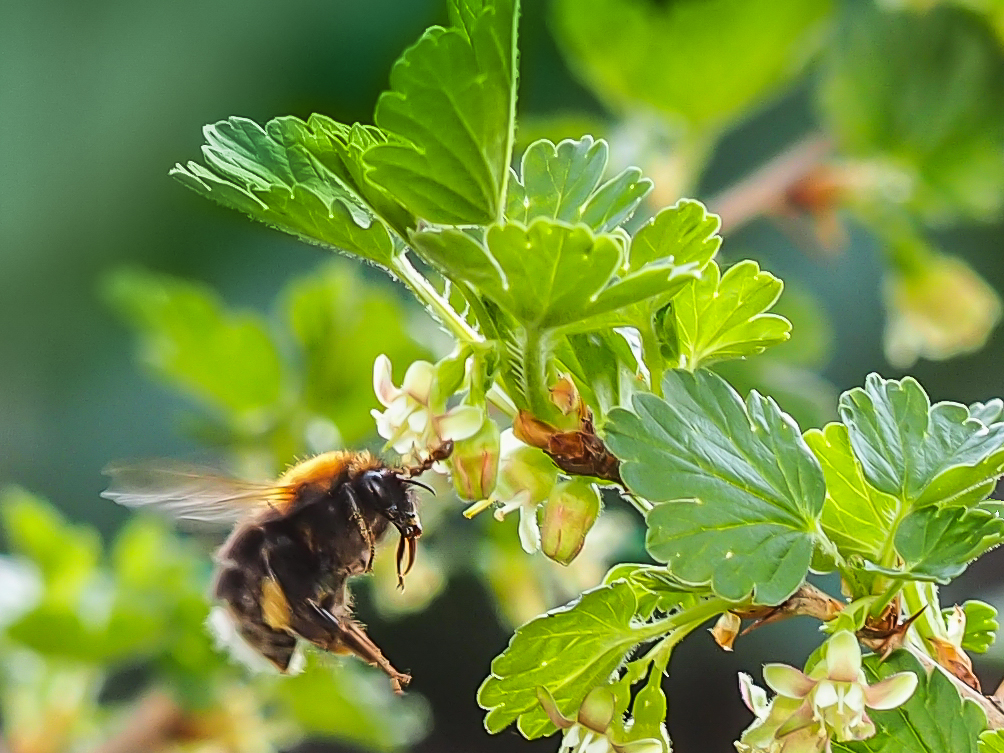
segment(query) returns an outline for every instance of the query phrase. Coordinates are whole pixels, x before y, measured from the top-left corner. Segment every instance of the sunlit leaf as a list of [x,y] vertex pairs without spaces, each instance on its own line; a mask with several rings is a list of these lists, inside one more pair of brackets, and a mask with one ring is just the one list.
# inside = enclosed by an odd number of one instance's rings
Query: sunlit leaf
[[478,691],[478,702],[487,712],[484,724],[489,733],[497,733],[515,721],[523,735],[530,739],[553,733],[556,729],[538,702],[537,687],[543,687],[553,696],[560,713],[573,718],[587,693],[593,688],[605,684],[630,650],[647,637],[644,626],[633,621],[637,605],[633,589],[625,582],[621,581],[587,591],[576,601],[532,620],[518,629],[504,652],[492,662],[491,673]]
[[769,273],[761,270],[755,262],[747,260],[733,266],[722,275],[714,261],[706,266],[700,280],[687,287],[674,299],[673,314],[675,321],[676,348],[682,364],[691,370],[721,360],[757,355],[772,345],[782,343],[790,337],[791,324],[783,317],[765,312],[777,301],[782,289],[781,281]]
[[[304,240],[354,254],[387,267],[394,252],[394,244],[385,226],[379,222],[363,195],[380,202],[377,189],[369,189],[364,177],[358,172],[361,149],[357,142],[354,154],[349,139],[365,132],[364,146],[386,142],[386,137],[375,129],[343,126],[316,116],[306,124],[292,118],[279,118],[269,123],[266,129],[245,118],[235,117],[204,127],[207,143],[203,148],[207,167],[194,162],[174,167],[171,174],[196,192]],[[356,172],[364,188],[351,184],[351,172]],[[380,205],[391,215],[393,204],[384,198]]]
[[826,481],[827,493],[820,520],[824,531],[845,556],[857,554],[874,559],[884,550],[900,507],[897,499],[872,487],[864,477],[861,466],[853,454],[848,438],[846,427],[838,423],[831,423],[822,430],[811,430],[805,434],[805,440],[820,462]]
[[626,0],[562,0],[554,6],[555,29],[562,48],[575,69],[601,99],[619,111],[645,107],[682,120],[698,129],[723,124],[757,103],[794,72],[812,43],[812,33],[830,10],[830,0],[725,0],[661,3]]
[[[984,653],[993,645],[999,625],[997,618],[997,610],[989,604],[976,600],[968,600],[962,606],[965,617],[965,630],[961,645],[965,651],[977,653]],[[943,615],[947,620],[952,614],[952,610],[947,609],[943,611]]]
[[595,141],[587,135],[576,141],[566,140],[557,144],[544,140],[531,144],[523,155],[519,175],[513,175],[510,181],[506,213],[507,219],[527,224],[537,217],[545,217],[573,224],[582,221],[597,233],[609,232],[629,217],[652,188],[651,180],[641,178],[641,170],[630,168],[601,185],[608,158],[608,146],[604,140]]
[[517,0],[452,0],[450,28],[432,27],[397,61],[391,72],[391,89],[379,98],[375,114],[375,124],[400,139],[373,147],[364,156],[372,170],[371,179],[403,203],[413,213],[431,222],[449,224],[488,224],[500,218],[512,150],[517,76],[516,38]]

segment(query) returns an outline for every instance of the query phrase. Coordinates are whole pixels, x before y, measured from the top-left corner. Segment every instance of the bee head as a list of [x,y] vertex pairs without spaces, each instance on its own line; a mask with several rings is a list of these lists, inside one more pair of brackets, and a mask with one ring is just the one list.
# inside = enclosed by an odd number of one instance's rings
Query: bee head
[[398,528],[403,538],[416,538],[421,535],[422,529],[414,502],[406,487],[404,480],[390,469],[385,468],[377,470],[367,470],[356,480],[356,485],[364,497],[376,511],[383,515]]

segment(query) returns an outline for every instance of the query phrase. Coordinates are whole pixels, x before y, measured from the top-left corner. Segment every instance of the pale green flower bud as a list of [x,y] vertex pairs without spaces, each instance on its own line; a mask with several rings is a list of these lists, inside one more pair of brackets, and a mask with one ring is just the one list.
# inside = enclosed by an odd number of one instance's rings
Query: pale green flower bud
[[545,506],[541,531],[541,549],[546,556],[563,565],[571,563],[582,549],[586,536],[598,517],[601,507],[601,501],[599,492],[594,484],[583,479],[577,478],[572,480],[558,483],[552,490]]
[[500,432],[494,421],[486,418],[478,432],[472,436],[455,442],[449,464],[455,489],[461,498],[477,501],[489,497],[495,489],[498,473],[500,453]]

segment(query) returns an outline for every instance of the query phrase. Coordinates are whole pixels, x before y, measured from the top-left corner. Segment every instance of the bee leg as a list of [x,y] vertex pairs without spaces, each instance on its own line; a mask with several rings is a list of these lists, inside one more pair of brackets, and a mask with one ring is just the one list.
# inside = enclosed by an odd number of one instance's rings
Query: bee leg
[[337,619],[329,610],[323,608],[313,600],[308,600],[308,604],[327,629],[323,638],[318,635],[319,639],[300,633],[306,639],[324,649],[334,651],[344,650],[354,654],[371,665],[378,667],[388,675],[395,693],[401,694],[411,680],[411,676],[397,671],[384,656],[381,651],[366,634],[360,625],[348,618]]
[[370,528],[363,517],[359,508],[358,503],[352,488],[350,485],[345,485],[344,488],[345,497],[348,502],[350,519],[355,522],[364,540],[368,544],[369,554],[369,558],[367,562],[365,572],[372,572],[372,565],[375,555],[375,541]]

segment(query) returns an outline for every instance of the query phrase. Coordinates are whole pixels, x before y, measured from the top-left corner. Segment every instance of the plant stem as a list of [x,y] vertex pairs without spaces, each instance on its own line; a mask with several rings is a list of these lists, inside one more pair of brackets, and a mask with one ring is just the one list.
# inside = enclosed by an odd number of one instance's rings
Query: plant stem
[[[484,342],[484,338],[467,324],[464,320],[415,267],[411,264],[406,255],[402,253],[395,257],[391,265],[394,272],[413,292],[435,318],[461,343],[477,343]],[[487,399],[508,416],[515,417],[517,410],[512,400],[496,383],[488,392]]]
[[547,334],[535,328],[527,327],[523,346],[522,361],[525,394],[525,398],[535,416],[545,420],[551,412],[549,403],[546,396],[549,395],[546,374],[546,362]]
[[458,340],[463,343],[473,343],[482,342],[483,338],[469,326],[447,301],[443,299],[423,275],[411,264],[406,255],[402,253],[395,257],[392,263],[392,269],[404,283],[408,285],[419,299],[442,325]]
[[651,389],[656,396],[663,397],[662,382],[665,366],[656,330],[654,321],[650,319],[645,327],[638,329],[641,339],[644,361],[649,371]]

